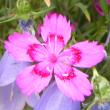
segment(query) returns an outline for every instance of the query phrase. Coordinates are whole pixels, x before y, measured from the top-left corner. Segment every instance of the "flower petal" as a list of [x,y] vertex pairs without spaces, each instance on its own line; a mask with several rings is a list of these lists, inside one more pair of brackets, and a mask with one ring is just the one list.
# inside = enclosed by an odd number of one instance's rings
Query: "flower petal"
[[29,106],[31,107],[35,107],[38,102],[40,98],[38,94],[33,94],[31,95],[27,97],[26,96],[26,101]]
[[46,90],[47,91],[44,91],[43,95],[42,95],[40,100],[38,104],[35,108],[34,110],[80,110],[80,103],[78,102],[74,102],[69,98],[63,95],[58,89],[56,85],[56,83],[52,83]]
[[43,38],[44,41],[47,41],[47,37],[50,35],[54,35],[61,36],[64,38],[65,45],[67,43],[71,36],[71,28],[70,23],[71,22],[67,21],[66,17],[62,15],[57,15],[55,12],[54,14],[50,14],[45,17],[43,26],[41,28],[41,34]]
[[58,62],[54,67],[54,74],[58,77],[63,80],[66,79],[70,79],[75,77],[73,70],[74,69],[70,66],[64,63],[60,62]]
[[28,53],[33,61],[42,61],[46,60],[48,56],[48,52],[46,48],[42,45],[38,44],[33,44],[29,46]]
[[73,56],[71,51],[68,49],[65,50],[59,54],[59,61],[65,64],[69,65],[73,64],[74,57],[73,59],[74,56]]
[[9,36],[9,41],[6,41],[5,43],[5,47],[7,51],[11,53],[16,60],[21,61],[32,61],[32,60],[28,54],[27,53],[29,45],[39,43],[35,37],[28,33],[22,33],[22,34],[15,32],[15,33]]
[[25,105],[25,99],[17,87],[13,82],[12,84],[2,87],[0,87],[0,110],[23,110],[23,109]]
[[4,86],[9,84],[15,81],[17,76],[21,70],[25,67],[29,65],[27,62],[22,63],[24,62],[21,63],[20,61],[19,63],[14,60],[7,51],[6,51],[1,59],[0,64],[0,86]]
[[[48,69],[49,68],[48,65],[47,65],[43,63],[39,63],[38,65],[31,66],[24,69],[25,70],[21,72],[17,79],[17,83],[18,85],[21,89],[23,93],[29,95],[34,92],[37,92],[38,93],[42,91],[48,84],[51,78],[51,72],[53,72]],[[46,66],[48,67],[45,67]],[[46,68],[43,68],[44,67]]]
[[48,37],[48,40],[46,44],[46,47],[50,53],[50,54],[53,53],[57,55],[61,52],[64,47],[64,42],[63,37],[59,36],[51,35]]
[[93,110],[110,110],[110,103],[108,102],[101,102],[103,103],[100,103],[93,105],[94,106],[90,109]]
[[89,96],[91,93],[92,87],[90,83],[87,78],[87,75],[86,75],[80,71],[74,68],[73,70],[74,74],[74,77],[69,77],[69,78],[67,77],[66,79],[66,77],[62,79],[63,78],[61,78],[56,75],[55,78],[58,86],[61,91],[67,96],[71,98],[75,101],[83,101],[85,100],[84,96]]
[[[93,66],[94,66],[99,63],[104,59],[105,55],[105,51],[103,46],[102,45],[98,45],[97,42],[91,42],[85,41],[77,43],[70,48],[70,49],[73,54],[73,59],[75,54],[76,56],[77,62],[74,63],[74,66],[80,67],[89,68]],[[77,52],[73,50],[76,49],[80,51],[81,52]]]

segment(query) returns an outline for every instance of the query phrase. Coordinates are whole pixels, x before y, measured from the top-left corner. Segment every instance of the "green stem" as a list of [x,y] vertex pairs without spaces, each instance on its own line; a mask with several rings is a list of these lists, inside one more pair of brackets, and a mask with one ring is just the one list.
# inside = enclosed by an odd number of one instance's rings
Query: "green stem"
[[43,11],[33,12],[32,13],[33,17],[36,18],[42,14],[44,14],[44,13],[49,11],[55,8],[56,7],[52,6],[51,7],[43,9],[41,10]]
[[96,101],[93,101],[87,108],[87,110],[90,110],[93,106],[94,105],[96,104]]

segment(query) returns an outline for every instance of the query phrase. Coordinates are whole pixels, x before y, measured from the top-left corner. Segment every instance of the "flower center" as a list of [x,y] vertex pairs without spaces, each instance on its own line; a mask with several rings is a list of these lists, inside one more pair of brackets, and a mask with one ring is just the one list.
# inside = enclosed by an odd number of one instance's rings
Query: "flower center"
[[56,63],[57,61],[57,56],[55,54],[51,54],[49,58],[49,61],[52,63]]

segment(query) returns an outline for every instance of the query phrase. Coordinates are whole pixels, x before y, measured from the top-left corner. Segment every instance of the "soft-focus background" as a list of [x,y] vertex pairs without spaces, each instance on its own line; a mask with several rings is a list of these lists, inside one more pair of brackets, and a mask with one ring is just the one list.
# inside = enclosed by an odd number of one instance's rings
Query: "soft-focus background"
[[[70,20],[73,27],[73,31],[74,29],[76,31],[72,33],[72,38],[70,42],[70,44],[72,44],[79,41],[85,40],[89,40],[93,41],[96,40],[103,44],[105,46],[107,54],[107,58],[100,64],[96,67],[99,75],[96,79],[95,75],[96,73],[95,69],[92,73],[92,69],[84,70],[87,73],[91,76],[90,78],[93,84],[98,87],[94,89],[93,95],[86,100],[82,105],[82,108],[85,109],[90,106],[94,104],[110,102],[110,87],[109,83],[110,79],[110,45],[109,41],[110,37],[109,31],[110,33],[110,3],[105,0],[0,0],[0,58],[3,54],[4,50],[4,46],[3,42],[7,39],[8,35],[14,32],[15,31],[20,31],[20,29],[18,23],[19,20],[27,20],[32,17],[35,30],[38,31],[37,26],[42,23],[44,16],[49,12],[57,12],[65,15]],[[25,106],[24,110],[30,110],[32,109],[27,106]]]

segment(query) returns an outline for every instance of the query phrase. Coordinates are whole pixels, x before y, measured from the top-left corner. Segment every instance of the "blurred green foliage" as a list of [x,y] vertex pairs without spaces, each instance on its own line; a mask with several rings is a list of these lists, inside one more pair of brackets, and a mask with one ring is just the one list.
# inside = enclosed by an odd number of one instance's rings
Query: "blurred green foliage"
[[[73,23],[75,24],[76,32],[75,31],[72,35],[73,39],[70,42],[70,44],[72,44],[79,41],[85,40],[89,40],[93,41],[96,40],[103,44],[105,44],[108,34],[110,27],[110,6],[108,6],[105,2],[105,0],[101,0],[101,5],[104,11],[105,16],[99,16],[95,10],[93,4],[92,0],[51,0],[51,5],[52,6],[48,7],[43,0],[0,0],[0,45],[0,56],[1,56],[4,50],[3,43],[7,38],[9,34],[13,33],[15,31],[19,31],[18,21],[21,19],[25,19],[26,20],[32,17],[34,21],[34,26],[37,31],[37,25],[43,21],[43,17],[49,12],[57,12],[66,15],[69,20],[70,18],[71,23]],[[97,66],[98,73],[102,75],[105,78],[99,78],[98,80],[100,79],[106,82],[105,80],[107,80],[109,84],[110,78],[110,71],[109,67],[110,63],[110,44],[107,44],[105,47],[107,51],[107,54],[108,56],[104,62]],[[32,110],[26,106],[25,110]],[[96,97],[100,94],[93,93],[96,95],[93,97]],[[92,72],[90,70],[89,74],[91,75],[92,78]],[[95,82],[95,86],[96,84],[98,82]]]

